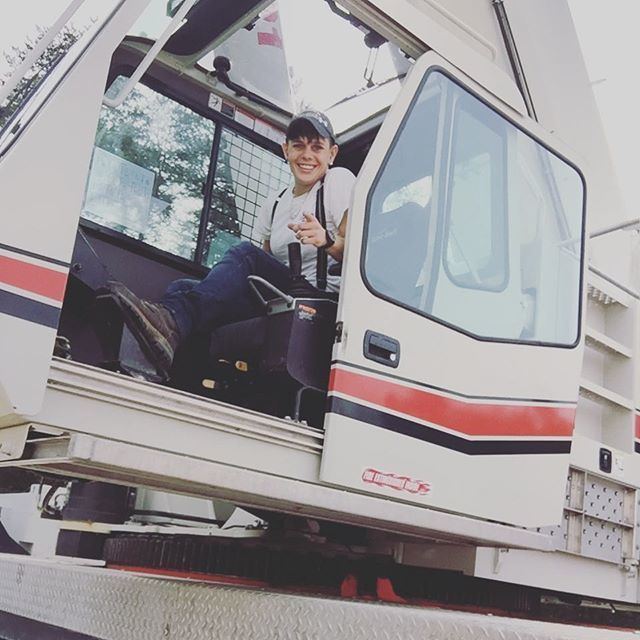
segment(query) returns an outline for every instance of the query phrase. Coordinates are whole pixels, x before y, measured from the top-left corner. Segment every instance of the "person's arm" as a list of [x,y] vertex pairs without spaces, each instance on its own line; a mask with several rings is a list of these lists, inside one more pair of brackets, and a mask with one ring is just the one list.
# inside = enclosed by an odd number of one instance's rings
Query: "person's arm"
[[[304,213],[305,222],[298,224],[289,223],[288,227],[295,233],[297,239],[303,244],[310,244],[318,248],[322,248],[326,246],[327,242],[327,233],[315,216],[308,213]],[[327,253],[333,257],[338,262],[342,261],[346,237],[347,217],[346,209],[342,218],[334,238],[334,244],[327,249]]]
[[263,241],[263,247],[262,247],[265,252],[271,254],[270,238],[265,238]]
[[[348,212],[347,208],[351,201],[352,192],[356,177],[348,170],[340,168],[331,170],[327,175],[327,180],[325,184],[326,194],[327,216],[332,218],[336,231],[334,239],[334,244],[326,249],[327,253],[337,261],[341,262],[343,258],[346,239]],[[288,226],[295,234],[297,239],[303,244],[311,244],[319,248],[327,246],[327,238],[325,230],[315,216],[304,212],[304,222],[297,224],[289,224]],[[342,213],[341,217],[337,218]]]

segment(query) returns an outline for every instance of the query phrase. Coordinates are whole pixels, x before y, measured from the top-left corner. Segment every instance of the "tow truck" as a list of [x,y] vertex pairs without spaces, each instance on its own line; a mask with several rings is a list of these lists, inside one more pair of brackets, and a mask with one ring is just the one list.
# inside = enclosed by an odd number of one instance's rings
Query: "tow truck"
[[[129,332],[105,283],[120,280],[142,297],[157,299],[170,283],[201,277],[232,244],[252,239],[255,214],[268,193],[288,185],[288,170],[278,148],[296,105],[288,80],[300,50],[287,49],[283,11],[267,0],[72,0],[1,86],[0,185],[3,194],[0,251],[0,545],[0,637],[7,638],[523,638],[631,638],[640,622],[640,457],[636,237],[622,208],[605,138],[568,6],[557,0],[296,0],[304,18],[293,25],[315,57],[325,56],[324,46],[344,52],[344,70],[327,63],[320,85],[337,85],[351,58],[366,61],[363,82],[323,108],[336,125],[340,164],[356,173],[339,301],[283,293],[253,280],[259,316],[197,335],[181,348],[169,379],[154,369]],[[316,10],[333,16],[331,29],[314,30]]]

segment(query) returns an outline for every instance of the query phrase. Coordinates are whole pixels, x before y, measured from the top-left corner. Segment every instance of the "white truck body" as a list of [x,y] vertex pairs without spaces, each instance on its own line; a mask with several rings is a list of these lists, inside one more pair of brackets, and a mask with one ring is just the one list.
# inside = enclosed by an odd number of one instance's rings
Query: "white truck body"
[[[0,134],[0,180],[3,196],[0,291],[0,466],[141,487],[378,530],[375,546],[401,564],[461,572],[469,576],[632,605],[639,604],[640,458],[637,295],[633,235],[621,230],[587,240],[590,233],[625,221],[604,135],[568,7],[560,0],[366,0],[342,0],[342,8],[416,60],[389,110],[369,115],[337,138],[345,147],[382,122],[359,172],[351,209],[338,319],[342,332],[333,349],[328,411],[322,429],[51,356],[64,299],[101,110],[114,50],[141,57],[153,44],[123,40],[149,0],[113,0]],[[64,627],[64,618],[20,603],[45,594],[45,584],[63,581],[70,602],[78,591],[131,589],[157,599],[194,598],[188,615],[172,604],[158,605],[157,627],[111,627],[110,616],[127,621],[139,611],[120,602],[74,616],[67,628],[99,638],[194,637],[215,633],[203,623],[200,632],[175,631],[175,617],[189,616],[191,626],[210,616],[211,607],[231,607],[239,619],[252,606],[251,638],[282,637],[261,618],[271,605],[283,637],[347,637],[394,635],[398,637],[471,638],[499,632],[502,637],[623,638],[628,632],[395,608],[187,584],[118,574],[108,569],[62,566],[59,560],[0,558],[4,595],[0,607],[7,613]],[[454,185],[464,183],[464,173],[455,174],[456,126],[469,114],[500,139],[491,152],[503,159],[504,201],[477,202],[478,211],[504,211],[504,279],[490,284],[451,244],[444,248],[443,267],[425,262],[414,288],[421,288],[420,302],[411,303],[375,282],[369,240],[378,192],[383,213],[393,188],[384,181],[393,165],[411,173],[424,154],[411,157],[411,140],[401,134],[435,105],[428,242],[450,229]],[[264,149],[283,133],[288,119],[282,110],[250,102],[200,71],[192,64],[266,7],[265,2],[255,4],[196,55],[158,52],[152,69],[191,81],[209,95],[210,117],[230,117],[237,127],[261,121]],[[368,353],[370,333],[397,341],[398,351]],[[495,10],[506,9],[516,50],[511,47]],[[565,213],[568,223],[544,234],[536,230]],[[240,637],[242,628],[231,621],[232,630],[205,637]],[[237,115],[219,114],[222,102],[234,105]],[[334,628],[319,621],[335,616],[343,621]],[[535,305],[556,309],[551,321]],[[303,613],[289,626],[292,609]]]

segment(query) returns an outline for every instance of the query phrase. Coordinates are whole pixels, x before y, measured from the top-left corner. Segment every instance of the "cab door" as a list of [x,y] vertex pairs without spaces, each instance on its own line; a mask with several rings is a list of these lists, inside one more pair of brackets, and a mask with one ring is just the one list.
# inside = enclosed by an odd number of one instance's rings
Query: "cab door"
[[581,309],[583,270],[584,182],[577,168],[545,142],[537,126],[503,109],[496,99],[431,51],[417,61],[381,129],[358,178],[349,219],[347,251],[338,317],[342,330],[334,351],[321,476],[323,482],[382,497],[521,526],[542,526],[560,521],[577,399],[581,361]]
[[[64,7],[38,45],[51,39],[43,57],[35,61],[28,75],[19,79],[20,66],[15,73],[20,82],[2,105],[6,118],[0,118],[0,189],[2,193],[0,252],[0,424],[4,426],[24,422],[39,410],[43,401],[70,264],[105,81],[113,51],[149,0],[77,0]],[[42,16],[37,10],[33,24]]]

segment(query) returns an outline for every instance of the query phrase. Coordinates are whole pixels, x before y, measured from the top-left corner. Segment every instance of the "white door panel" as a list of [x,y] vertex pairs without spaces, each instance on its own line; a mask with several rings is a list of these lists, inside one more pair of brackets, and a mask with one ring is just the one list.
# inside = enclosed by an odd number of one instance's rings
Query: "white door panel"
[[334,355],[321,477],[325,482],[433,507],[524,526],[540,526],[560,521],[575,412],[581,359],[580,312],[584,204],[583,181],[576,169],[501,113],[488,96],[431,52],[417,62],[377,137],[358,180],[349,222],[347,253],[339,314],[344,330]]
[[2,424],[18,423],[39,410],[44,395],[82,202],[101,101],[112,53],[148,1],[136,0],[124,4],[113,0],[105,3],[88,3],[96,6],[97,16],[80,39],[45,78],[38,92],[20,108],[0,138],[0,186],[3,196],[2,244],[0,248],[0,414]]

